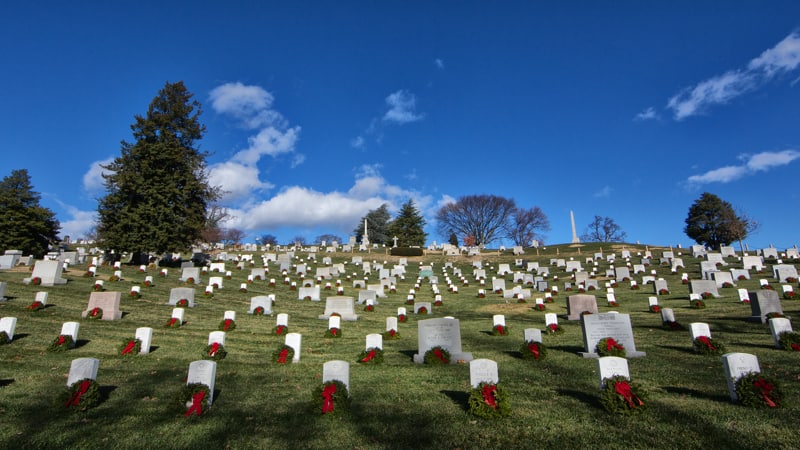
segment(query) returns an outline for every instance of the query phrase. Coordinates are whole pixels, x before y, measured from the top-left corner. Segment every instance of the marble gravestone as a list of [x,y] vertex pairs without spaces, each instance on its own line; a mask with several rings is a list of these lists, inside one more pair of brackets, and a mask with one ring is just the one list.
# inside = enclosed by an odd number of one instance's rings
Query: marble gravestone
[[251,298],[250,303],[248,314],[253,314],[256,308],[260,307],[263,308],[263,315],[272,315],[272,297],[265,295],[260,296],[256,296]]
[[736,383],[741,377],[751,373],[761,373],[757,357],[751,354],[734,352],[725,354],[722,357],[724,369],[730,396],[732,401],[737,401],[738,397],[735,389]]
[[326,307],[323,315],[318,316],[319,319],[327,319],[334,313],[339,314],[344,321],[354,321],[358,319],[358,315],[355,314],[354,307],[354,300],[352,297],[344,296],[331,296],[326,299]]
[[122,313],[119,308],[122,293],[110,291],[108,292],[91,292],[87,309],[80,314],[85,319],[92,309],[97,308],[102,309],[102,315],[101,320],[118,320],[122,318]]
[[325,383],[331,381],[340,381],[347,387],[349,395],[350,389],[349,378],[350,368],[348,362],[339,360],[332,360],[323,364],[323,369],[322,382]]
[[452,365],[461,362],[467,362],[472,360],[472,354],[467,352],[463,352],[462,348],[460,330],[460,323],[458,319],[443,318],[418,320],[418,353],[413,356],[413,362],[420,364],[424,363],[424,359],[425,353],[435,347],[439,346],[450,352]]
[[487,359],[475,359],[469,362],[470,374],[470,383],[473,389],[478,388],[481,383],[486,383],[495,385],[499,382],[498,369],[497,363],[495,361]]
[[628,364],[627,359],[613,356],[608,356],[606,357],[602,357],[598,359],[598,366],[600,389],[605,388],[605,380],[617,376],[621,376],[630,379]]
[[597,314],[598,312],[596,299],[595,295],[577,294],[575,295],[571,295],[567,297],[567,306],[568,320],[580,320],[583,312],[587,311],[592,314]]
[[613,338],[625,348],[626,358],[643,357],[647,353],[636,350],[634,338],[629,314],[608,313],[606,314],[592,314],[582,316],[582,330],[585,352],[578,353],[585,358],[596,358],[600,356],[596,353],[597,344],[601,339],[609,337]]
[[40,260],[35,263],[33,271],[30,278],[23,279],[23,284],[28,284],[32,283],[34,278],[40,278],[42,286],[49,286],[62,285],[67,283],[67,279],[61,278],[63,267],[59,261],[45,260]]
[[188,301],[188,308],[194,308],[195,288],[189,288],[180,287],[176,288],[171,288],[170,293],[168,305],[175,306],[177,305],[178,301],[184,299]]
[[153,329],[149,327],[140,327],[135,330],[135,339],[139,339],[141,341],[140,354],[149,354],[151,346],[152,340]]
[[99,359],[93,358],[79,358],[72,360],[66,385],[69,387],[73,384],[84,379],[96,380],[99,366]]
[[14,337],[17,320],[17,318],[13,317],[4,317],[0,319],[0,331],[5,332],[8,338],[8,342],[12,342]]
[[215,361],[205,360],[200,360],[190,363],[186,384],[199,383],[208,387],[209,391],[208,400],[207,399],[208,405],[211,405],[213,401],[217,364]]
[[771,313],[783,314],[781,303],[778,293],[773,290],[762,289],[754,292],[749,292],[751,312],[751,317],[747,320],[755,322],[760,322],[766,324],[768,319],[767,315]]
[[285,338],[284,344],[290,347],[294,350],[294,354],[292,360],[293,363],[296,363],[300,361],[301,351],[301,347],[302,335],[299,333],[288,333]]
[[780,341],[780,334],[786,332],[790,333],[793,331],[790,320],[786,318],[773,318],[769,319],[769,323],[770,329],[774,344],[776,348],[782,348]]

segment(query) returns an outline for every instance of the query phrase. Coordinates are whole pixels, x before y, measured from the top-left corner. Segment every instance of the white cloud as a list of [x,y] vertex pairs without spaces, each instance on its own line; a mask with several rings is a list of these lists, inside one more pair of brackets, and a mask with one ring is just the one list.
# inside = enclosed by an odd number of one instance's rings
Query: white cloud
[[438,69],[444,69],[445,67],[443,60],[439,58],[434,59],[434,63]]
[[365,143],[364,137],[359,135],[351,140],[350,143],[351,147],[359,149],[364,147]]
[[219,114],[224,114],[232,116],[240,121],[243,128],[256,129],[264,126],[276,124],[281,125],[284,120],[280,113],[271,109],[274,98],[272,94],[258,86],[250,86],[238,82],[223,84],[213,89],[209,95],[213,109]]
[[635,116],[634,120],[639,121],[652,120],[656,120],[660,118],[659,114],[656,111],[653,107],[649,107],[644,110],[640,112]]
[[294,155],[290,164],[291,168],[295,168],[305,162],[306,156],[303,154],[299,154],[299,153]]
[[613,190],[610,186],[604,186],[603,188],[593,194],[593,197],[598,198],[608,198],[611,194]]
[[272,189],[273,185],[267,182],[262,182],[259,178],[259,169],[255,166],[246,165],[231,161],[227,161],[209,166],[209,183],[213,186],[221,186],[223,192],[221,201],[226,202],[237,201],[245,198],[255,191]]
[[96,193],[102,191],[104,188],[104,180],[102,175],[109,173],[100,166],[107,165],[113,162],[114,158],[109,158],[104,160],[92,162],[88,170],[83,177],[83,186],[84,190],[90,193]]
[[60,220],[61,228],[58,235],[62,238],[69,236],[74,242],[74,240],[86,237],[89,232],[93,230],[97,221],[97,211],[84,211],[63,202],[56,197],[54,199],[70,218],[66,221]]
[[800,32],[793,32],[785,38],[774,47],[765,51],[758,57],[752,60],[747,67],[753,70],[763,70],[766,75],[770,77],[779,72],[784,71],[792,71],[800,65]]
[[403,124],[420,120],[425,116],[416,113],[416,99],[415,95],[405,90],[399,90],[386,97],[385,101],[389,107],[389,109],[382,118],[385,121]]
[[715,76],[701,82],[692,87],[685,88],[669,99],[667,106],[673,113],[675,120],[681,120],[702,113],[710,107],[716,105],[724,104],[735,98],[748,92],[759,88],[773,78],[777,73],[794,71],[800,64],[800,33],[793,32],[772,48],[766,50],[759,56],[751,60],[745,69],[730,70],[721,75]]
[[294,152],[297,140],[299,139],[300,127],[298,126],[282,131],[271,126],[260,130],[255,136],[248,137],[249,148],[239,152],[234,156],[234,160],[250,165],[255,164],[260,160],[262,156],[276,156],[280,154]]
[[687,182],[691,185],[714,183],[727,183],[758,172],[766,171],[772,168],[786,165],[800,158],[800,152],[793,150],[785,150],[778,152],[762,152],[757,154],[740,156],[740,159],[743,160],[743,164],[726,166],[711,170],[699,175],[695,175],[688,177]]

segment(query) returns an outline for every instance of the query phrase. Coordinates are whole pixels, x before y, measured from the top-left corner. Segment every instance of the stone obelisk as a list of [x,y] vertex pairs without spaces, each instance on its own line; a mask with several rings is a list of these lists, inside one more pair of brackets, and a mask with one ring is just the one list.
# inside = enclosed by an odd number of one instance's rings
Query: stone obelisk
[[573,211],[570,211],[570,215],[572,232],[572,243],[580,243],[580,239],[577,235],[575,223],[574,215]]

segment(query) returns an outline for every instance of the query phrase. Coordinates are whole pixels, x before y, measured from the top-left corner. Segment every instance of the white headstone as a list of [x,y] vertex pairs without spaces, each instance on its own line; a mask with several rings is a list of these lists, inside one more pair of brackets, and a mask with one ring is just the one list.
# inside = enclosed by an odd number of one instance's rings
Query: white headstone
[[497,384],[499,380],[497,363],[495,361],[487,359],[474,359],[469,363],[470,371],[470,383],[473,388],[478,388],[481,383]]
[[605,357],[598,358],[600,388],[604,388],[604,382],[603,380],[617,376],[621,376],[629,379],[630,377],[627,360],[624,358],[612,356]]
[[148,327],[141,327],[136,329],[135,334],[135,339],[139,339],[141,341],[140,354],[149,354],[152,341],[153,328]]
[[208,405],[212,405],[213,399],[217,362],[206,360],[200,360],[190,363],[187,379],[187,384],[198,383],[205,385],[209,388]]
[[722,356],[722,359],[730,396],[734,402],[738,399],[735,390],[736,383],[741,377],[750,373],[760,373],[760,369],[757,357],[755,355],[744,353],[728,353]]
[[85,379],[96,380],[99,366],[99,359],[93,358],[79,358],[72,360],[67,381],[67,388],[78,381]]
[[349,363],[345,361],[337,360],[329,361],[323,364],[323,369],[322,382],[324,383],[330,381],[340,381],[348,388],[348,392],[350,391],[349,378]]
[[301,349],[301,345],[302,337],[300,333],[288,333],[285,338],[285,345],[291,347],[294,351],[292,362],[295,363],[300,361]]

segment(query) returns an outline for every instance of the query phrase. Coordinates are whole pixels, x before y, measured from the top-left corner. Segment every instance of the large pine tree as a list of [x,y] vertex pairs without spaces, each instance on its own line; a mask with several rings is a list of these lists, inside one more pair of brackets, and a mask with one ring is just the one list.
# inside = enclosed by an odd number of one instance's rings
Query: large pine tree
[[396,236],[398,239],[398,246],[403,247],[420,246],[424,246],[427,236],[424,231],[424,227],[426,222],[415,205],[411,198],[403,204],[396,218],[389,224],[388,231],[388,239],[391,240]]
[[201,106],[181,82],[167,83],[150,104],[145,116],[136,115],[132,130],[135,143],[121,142],[121,155],[104,168],[110,173],[104,175],[107,194],[98,203],[98,235],[106,248],[121,251],[160,253],[185,250],[200,237],[206,220],[206,207],[219,196],[217,190],[208,184],[206,169],[206,153],[200,151],[197,143],[205,133],[205,127],[199,120]]
[[32,254],[37,257],[41,257],[47,252],[50,245],[57,242],[60,224],[51,210],[40,206],[40,195],[33,190],[27,170],[22,169],[13,171],[0,182],[0,238],[0,249],[5,250],[12,249],[21,251],[25,254]]
[[367,220],[367,229],[368,239],[370,244],[384,244],[388,242],[387,229],[391,217],[388,208],[388,204],[383,204],[379,207],[370,211],[360,220],[358,225],[353,231],[358,242],[362,242],[364,231],[364,221]]

